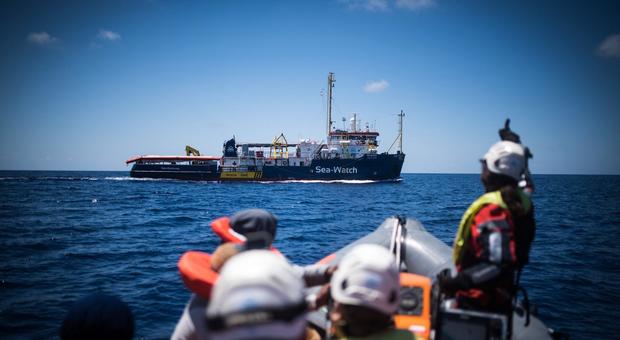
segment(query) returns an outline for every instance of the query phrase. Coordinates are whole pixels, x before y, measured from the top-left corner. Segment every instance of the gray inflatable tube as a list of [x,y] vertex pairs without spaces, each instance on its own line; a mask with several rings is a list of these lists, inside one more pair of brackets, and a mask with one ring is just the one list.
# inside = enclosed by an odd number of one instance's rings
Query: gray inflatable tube
[[[336,252],[335,257],[326,263],[333,265],[337,265],[343,256],[356,246],[362,244],[377,244],[390,250],[394,248],[394,239],[400,235],[400,252],[396,252],[401,258],[402,269],[408,272],[428,277],[434,280],[437,274],[446,268],[450,268],[454,272],[455,268],[451,260],[452,249],[427,231],[418,220],[390,217],[383,222],[375,231],[349,244]],[[525,313],[514,312],[512,339],[551,339],[548,328],[537,318],[531,314],[529,325],[525,326]],[[318,311],[309,314],[308,321],[320,328],[324,329],[327,327],[326,318],[327,309],[323,308]]]

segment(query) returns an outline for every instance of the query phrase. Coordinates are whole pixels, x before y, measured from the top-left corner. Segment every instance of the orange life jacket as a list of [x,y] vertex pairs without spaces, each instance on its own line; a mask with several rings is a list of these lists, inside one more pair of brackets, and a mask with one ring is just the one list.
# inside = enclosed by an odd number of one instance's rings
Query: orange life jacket
[[219,274],[212,269],[211,264],[211,255],[207,253],[196,251],[188,251],[181,256],[178,263],[178,268],[182,279],[185,285],[189,290],[205,299],[210,299],[211,291],[219,275]]
[[231,227],[230,223],[230,219],[227,217],[221,217],[212,221],[211,226],[212,231],[217,235],[218,235],[223,242],[243,243],[246,239],[244,235],[238,233]]
[[[181,278],[187,288],[194,293],[206,299],[210,298],[212,288],[216,282],[219,275],[212,267],[211,263],[212,259],[212,255],[208,253],[197,251],[188,251],[181,256],[178,263],[178,267]],[[245,236],[235,231],[230,225],[230,219],[227,217],[222,217],[214,220],[210,225],[214,233],[219,236],[223,242],[231,242],[237,244],[243,244],[246,240]],[[269,250],[279,255],[283,255],[273,246]]]

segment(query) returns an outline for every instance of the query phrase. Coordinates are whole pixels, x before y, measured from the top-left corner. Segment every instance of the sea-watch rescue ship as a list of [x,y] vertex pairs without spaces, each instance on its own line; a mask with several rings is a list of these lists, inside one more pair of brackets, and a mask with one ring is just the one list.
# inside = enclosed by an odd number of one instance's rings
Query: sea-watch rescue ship
[[272,143],[237,143],[234,137],[224,143],[222,157],[203,156],[194,148],[187,146],[185,156],[170,156],[152,155],[138,156],[127,160],[126,164],[133,164],[129,176],[137,178],[162,178],[188,180],[221,181],[267,181],[312,180],[328,181],[339,180],[359,180],[388,181],[399,180],[405,155],[402,151],[402,121],[404,114],[401,110],[399,116],[399,134],[392,146],[398,141],[397,153],[378,153],[378,139],[379,133],[369,128],[368,124],[362,129],[355,113],[351,119],[349,129],[335,129],[332,119],[332,99],[334,83],[334,74],[330,72],[328,78],[327,131],[327,143],[321,143],[309,140],[302,140],[296,144],[289,144],[283,134],[274,139]]

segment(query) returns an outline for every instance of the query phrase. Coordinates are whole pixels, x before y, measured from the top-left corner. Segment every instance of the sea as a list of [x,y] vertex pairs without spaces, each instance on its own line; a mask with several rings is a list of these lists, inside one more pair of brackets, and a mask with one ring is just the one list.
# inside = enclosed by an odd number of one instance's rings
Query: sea
[[[446,243],[451,244],[460,219],[467,206],[483,192],[478,174],[404,174],[399,182],[377,183],[364,181],[344,182],[220,183],[133,179],[125,172],[16,172],[2,171],[0,178],[0,339],[56,338],[63,319],[75,301],[89,294],[97,292],[118,296],[129,305],[135,317],[135,339],[169,338],[190,295],[180,279],[177,268],[179,257],[188,250],[212,252],[219,242],[209,227],[210,221],[246,208],[264,208],[275,214],[279,221],[275,246],[294,263],[310,264],[374,230],[389,216],[400,215],[419,220],[427,230]],[[536,189],[534,196],[537,231],[530,262],[521,278],[539,317],[548,327],[566,332],[574,339],[594,339],[617,338],[620,331],[620,176],[534,175]]]

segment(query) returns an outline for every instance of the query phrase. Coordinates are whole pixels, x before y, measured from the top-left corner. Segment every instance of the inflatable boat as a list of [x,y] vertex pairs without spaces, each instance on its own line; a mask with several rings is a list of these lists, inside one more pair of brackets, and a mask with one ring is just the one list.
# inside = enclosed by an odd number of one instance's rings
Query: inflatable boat
[[[535,316],[529,313],[528,303],[516,305],[511,319],[503,315],[454,308],[454,302],[443,298],[434,284],[437,274],[447,268],[455,272],[451,259],[451,248],[428,232],[418,221],[401,217],[389,217],[375,231],[349,244],[343,248],[319,261],[320,264],[337,265],[344,255],[357,245],[370,243],[385,247],[393,253],[401,270],[401,304],[394,319],[396,327],[409,330],[422,339],[550,339],[560,337],[551,331]],[[206,303],[212,287],[217,278],[217,273],[211,272],[210,255],[202,252],[187,252],[181,258],[178,265],[184,283],[198,298]],[[327,306],[310,313],[307,318],[310,325],[324,336],[330,328]],[[225,241],[239,243],[243,241],[243,236],[224,232],[222,225],[228,225],[227,220],[218,219],[212,225],[213,231]],[[308,295],[317,291],[320,287],[309,288]]]
[[[357,245],[369,243],[383,246],[390,250],[394,255],[401,268],[401,305],[395,317],[396,327],[409,329],[421,338],[428,339],[504,339],[509,337],[513,339],[553,339],[553,331],[547,328],[536,316],[530,315],[528,309],[520,304],[516,306],[511,321],[503,315],[456,309],[450,301],[444,301],[433,283],[438,273],[447,268],[454,272],[455,268],[451,260],[452,249],[427,231],[418,221],[401,217],[392,217],[387,219],[373,232],[353,242],[336,252],[322,259],[319,263],[333,265],[337,265],[344,255]],[[308,321],[314,326],[324,331],[329,327],[326,306],[318,311],[309,314]],[[511,330],[507,328],[512,324]]]

